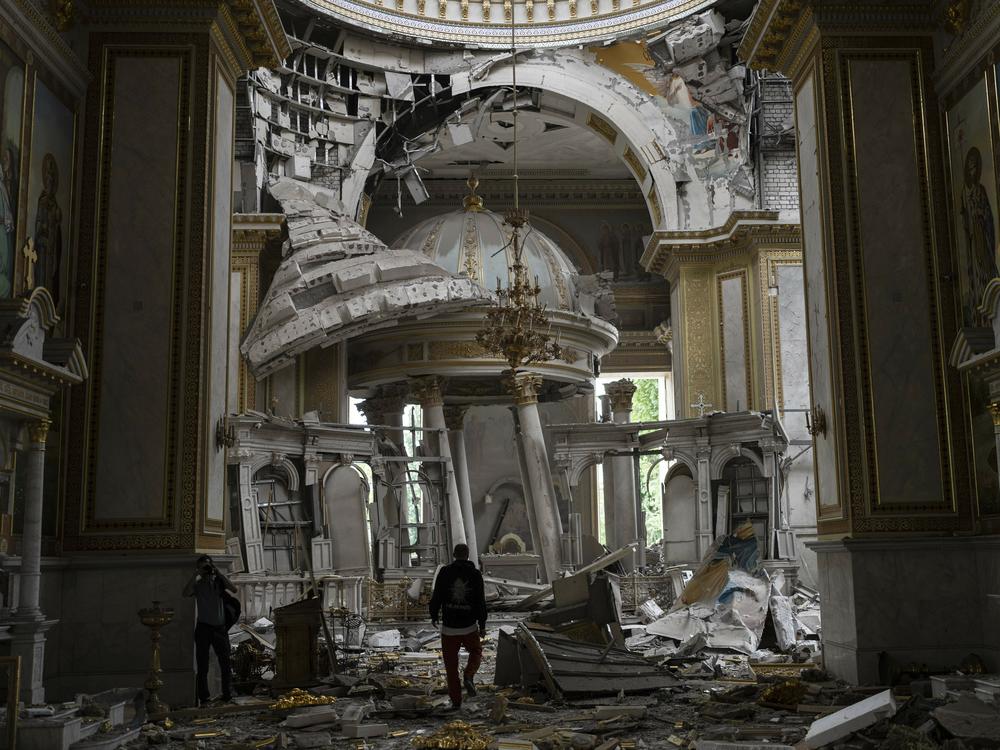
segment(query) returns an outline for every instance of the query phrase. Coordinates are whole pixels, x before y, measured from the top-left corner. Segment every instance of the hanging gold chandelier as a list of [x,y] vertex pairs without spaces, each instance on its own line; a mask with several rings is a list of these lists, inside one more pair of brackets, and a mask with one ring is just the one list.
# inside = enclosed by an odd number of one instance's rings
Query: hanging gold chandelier
[[521,232],[528,221],[528,210],[520,208],[518,184],[518,130],[517,125],[518,109],[517,68],[515,44],[515,20],[511,12],[511,48],[513,109],[513,160],[514,204],[513,209],[505,213],[504,223],[511,227],[510,252],[511,263],[508,269],[508,285],[505,289],[498,277],[496,291],[498,304],[487,312],[482,328],[477,332],[476,341],[486,351],[505,360],[514,374],[528,365],[557,358],[561,355],[560,347],[552,339],[550,323],[543,304],[539,300],[540,289],[537,278],[530,279],[524,260]]

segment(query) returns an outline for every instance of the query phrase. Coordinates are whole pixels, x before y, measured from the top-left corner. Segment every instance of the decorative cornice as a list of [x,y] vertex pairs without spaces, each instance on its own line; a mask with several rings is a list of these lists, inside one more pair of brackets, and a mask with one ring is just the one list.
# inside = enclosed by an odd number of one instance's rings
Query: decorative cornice
[[22,38],[33,54],[44,66],[52,71],[75,97],[83,97],[90,79],[86,64],[77,56],[50,21],[32,0],[0,0],[0,26],[7,24]]
[[291,52],[291,47],[272,0],[171,0],[165,3],[144,2],[140,0],[92,0],[90,20],[101,23],[133,23],[154,22],[159,25],[212,18],[221,20],[220,27],[229,34],[223,34],[243,69],[258,67],[278,67]]
[[[570,206],[589,210],[591,206],[585,204],[597,202],[604,206],[634,206],[645,210],[644,196],[633,179],[600,180],[594,179],[572,179],[561,177],[556,173],[541,179],[523,179],[525,170],[519,170],[519,200],[534,206],[545,205]],[[513,205],[514,192],[506,174],[492,173],[489,169],[479,173],[481,180],[476,192],[492,210],[501,211]],[[452,209],[459,205],[468,194],[466,181],[456,178],[425,179],[424,183],[431,197],[420,206],[425,207],[442,205]],[[395,205],[397,188],[394,182],[384,182],[373,198],[374,205]]]
[[895,35],[922,30],[930,33],[935,27],[931,1],[925,0],[910,0],[910,2],[869,4],[834,2],[823,0],[761,0],[750,19],[746,33],[738,48],[738,56],[752,68],[776,71],[791,76],[798,65],[800,52],[809,46],[808,42],[817,28],[826,33],[849,35]]
[[[417,1],[415,13],[403,9],[402,0],[299,0],[300,6],[370,32],[403,39],[412,44],[416,39],[437,43],[489,49],[507,49],[510,45],[510,13],[516,5],[509,0],[495,3],[504,12],[493,12],[491,1],[449,3]],[[596,2],[587,3],[576,0],[545,0],[546,12],[541,12],[542,1],[538,0],[539,12],[533,12],[535,1],[515,3],[526,12],[517,14],[517,34],[520,47],[547,47],[604,41],[650,28],[657,28],[713,4],[714,0],[634,0],[625,8],[616,0],[611,4],[611,12],[601,12]],[[480,19],[470,17],[470,7],[481,8]]]
[[722,227],[699,230],[659,231],[653,234],[639,262],[649,272],[672,278],[680,263],[714,263],[732,256],[747,252],[762,246],[789,246],[798,247],[802,244],[800,224],[780,220],[778,212],[770,211],[734,211]]
[[258,252],[263,249],[267,242],[278,237],[282,231],[284,219],[284,214],[247,214],[233,213],[232,218],[232,237],[231,248],[233,253],[248,252]]

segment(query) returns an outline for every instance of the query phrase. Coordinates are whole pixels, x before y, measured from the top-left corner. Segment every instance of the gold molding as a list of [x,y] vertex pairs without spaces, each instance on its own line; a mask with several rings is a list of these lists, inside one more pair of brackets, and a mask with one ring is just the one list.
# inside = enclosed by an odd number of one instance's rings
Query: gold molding
[[594,113],[589,113],[587,123],[589,127],[607,140],[610,144],[614,145],[617,139],[618,132],[611,123]]
[[750,309],[748,288],[749,284],[748,272],[746,267],[716,274],[716,294],[719,340],[719,377],[722,409],[727,409],[725,329],[725,312],[723,304],[723,284],[727,280],[736,278],[740,279],[742,335],[744,355],[744,366],[746,409],[751,409],[755,400],[754,383],[752,374],[754,354],[751,344]]
[[[783,372],[783,365],[781,352],[780,323],[778,300],[769,294],[770,282],[775,279],[778,266],[797,266],[804,270],[801,250],[764,250],[758,258],[759,304],[762,312],[763,334],[762,338],[764,367],[764,407],[776,404],[779,409],[784,409]],[[805,280],[803,276],[803,295],[805,292]]]
[[686,268],[681,274],[681,304],[680,315],[683,322],[682,362],[683,376],[686,391],[684,403],[677,405],[678,411],[686,416],[690,416],[689,404],[695,401],[698,394],[703,393],[706,398],[714,402],[717,391],[715,384],[715,349],[712,325],[713,309],[712,281],[713,275],[711,269]]

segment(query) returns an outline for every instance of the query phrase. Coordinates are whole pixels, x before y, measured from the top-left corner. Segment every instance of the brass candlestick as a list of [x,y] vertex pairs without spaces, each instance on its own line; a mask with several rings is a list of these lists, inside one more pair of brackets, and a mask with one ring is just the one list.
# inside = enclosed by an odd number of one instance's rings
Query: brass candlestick
[[159,700],[158,693],[164,684],[160,677],[161,670],[160,661],[160,629],[172,620],[174,613],[173,608],[161,608],[159,601],[153,601],[153,607],[140,609],[138,613],[141,622],[151,630],[151,665],[149,674],[144,684],[148,694],[145,706],[149,716],[166,714],[170,707]]

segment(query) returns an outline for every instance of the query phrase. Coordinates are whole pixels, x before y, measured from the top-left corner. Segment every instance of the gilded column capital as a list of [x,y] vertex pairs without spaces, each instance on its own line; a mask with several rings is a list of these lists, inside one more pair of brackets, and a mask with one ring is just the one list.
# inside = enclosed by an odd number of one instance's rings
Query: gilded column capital
[[422,407],[443,406],[443,394],[444,378],[435,375],[417,377],[412,380],[411,391]]
[[521,372],[514,375],[512,379],[512,392],[515,404],[519,406],[537,403],[538,392],[543,380],[542,376],[534,373],[526,372]]
[[632,380],[626,378],[606,384],[605,391],[610,399],[613,412],[627,411],[631,412],[633,397],[637,388]]
[[450,405],[444,408],[444,416],[446,425],[448,430],[456,431],[464,429],[464,420],[469,407],[465,406]]
[[381,425],[385,423],[386,405],[383,398],[368,398],[358,403],[357,409],[365,416],[366,422],[370,425]]
[[48,419],[41,419],[36,421],[31,422],[27,425],[29,437],[32,443],[45,445],[47,438],[47,434],[52,422]]
[[405,383],[396,383],[379,386],[377,390],[377,398],[383,403],[384,407],[383,411],[387,414],[393,414],[402,413],[409,398],[411,393],[411,389],[409,385]]

